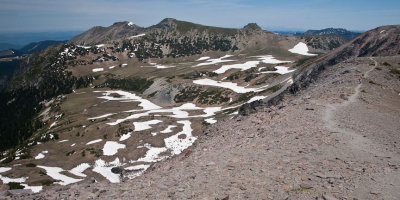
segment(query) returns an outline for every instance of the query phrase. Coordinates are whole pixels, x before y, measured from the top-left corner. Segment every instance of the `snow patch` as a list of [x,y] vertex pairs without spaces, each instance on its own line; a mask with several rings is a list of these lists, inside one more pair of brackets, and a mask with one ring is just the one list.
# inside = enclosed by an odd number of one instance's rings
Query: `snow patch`
[[45,155],[43,155],[48,153],[48,151],[42,151],[42,152],[38,154],[35,158],[36,160],[41,159],[42,159],[46,156]]
[[129,37],[130,39],[135,38],[141,37],[147,35],[144,33],[140,34],[134,36],[131,36]]
[[56,180],[61,180],[58,182],[54,182],[57,183],[55,184],[66,185],[78,182],[84,180],[82,179],[77,179],[69,177],[60,173],[61,172],[65,171],[64,169],[57,167],[52,167],[40,166],[36,166],[45,170],[46,170],[47,175]]
[[25,182],[28,178],[28,177],[15,178],[11,178],[0,175],[0,180],[4,183],[2,184],[7,184],[11,182],[21,183]]
[[141,164],[142,165],[137,165],[129,167],[126,167],[125,170],[130,170],[133,172],[128,172],[127,175],[128,178],[131,179],[135,178],[143,174],[145,170],[146,171],[150,166],[151,165],[147,165]]
[[119,183],[120,181],[120,176],[121,175],[112,173],[111,170],[114,167],[118,167],[122,165],[117,157],[113,162],[105,162],[105,161],[100,159],[96,161],[94,166],[93,171],[98,173],[105,177],[107,179],[112,183]]
[[160,132],[161,133],[171,133],[172,132],[172,128],[176,128],[178,126],[173,125],[169,125],[167,128]]
[[56,125],[57,123],[57,121],[56,121],[52,123],[49,128],[50,129]]
[[111,156],[116,154],[118,151],[118,149],[123,149],[127,146],[124,144],[120,144],[114,141],[107,141],[104,146],[103,149],[103,155],[107,156]]
[[69,172],[77,176],[82,177],[87,177],[87,175],[82,173],[91,166],[89,165],[91,164],[86,163],[82,163],[80,164],[74,168],[68,171]]
[[90,141],[87,143],[85,144],[88,145],[89,145],[97,143],[102,141],[102,139],[98,139],[96,140]]
[[[188,119],[183,121],[178,121],[178,123],[183,124],[183,130],[180,132],[168,138],[164,138],[165,144],[167,149],[171,150],[172,155],[177,155],[181,153],[184,150],[189,147],[194,143],[197,138],[191,135],[193,130],[191,127],[191,123]],[[182,139],[183,138],[179,138],[180,135],[186,135],[186,137]]]
[[[141,98],[141,97],[136,95],[132,93],[126,92],[121,90],[117,90],[115,91],[94,91],[96,92],[103,93],[104,96],[97,98],[105,99],[111,101],[118,101],[131,102],[129,101],[136,102],[140,102],[139,106],[143,108],[143,110],[149,110],[160,109],[161,107],[153,103],[146,99]],[[119,95],[119,97],[111,96],[110,95],[112,94],[115,93]]]
[[86,49],[90,49],[92,47],[88,46],[77,45],[77,47],[78,47]]
[[237,93],[257,92],[264,90],[268,85],[260,87],[261,88],[248,88],[240,86],[237,85],[237,83],[227,82],[216,81],[211,79],[201,79],[199,80],[194,80],[193,83],[200,85],[214,86],[219,87],[231,89],[233,91]]
[[119,141],[123,141],[129,139],[131,136],[132,132],[128,132],[128,133],[121,136],[119,140]]
[[315,56],[318,54],[312,54],[308,53],[309,50],[306,44],[302,42],[299,42],[298,44],[291,49],[288,50],[292,53],[308,56]]
[[210,57],[206,56],[207,57],[202,57],[196,60],[197,61],[202,61],[210,59]]
[[277,73],[282,75],[285,74],[290,73],[296,70],[297,69],[289,70],[289,67],[281,66],[277,66],[274,68],[278,70],[274,71],[266,71],[260,72],[261,74],[272,73]]
[[196,67],[208,65],[211,65],[224,62],[229,62],[234,61],[236,60],[222,60],[226,58],[232,57],[232,55],[226,55],[220,58],[214,59],[208,59],[207,62],[196,64],[198,65],[192,67]]
[[152,127],[149,125],[153,125],[163,122],[159,120],[149,120],[151,121],[139,122],[134,122],[133,125],[135,126],[135,130],[133,131],[140,131],[149,129]]
[[116,67],[117,66],[110,66],[109,69],[112,69]]
[[33,193],[37,193],[43,190],[43,186],[30,186],[26,184],[20,184],[25,187],[23,188],[25,189],[29,190],[28,189],[32,190]]
[[158,69],[162,69],[173,68],[176,66],[169,66],[163,65],[159,65],[155,63],[148,63],[152,65],[153,66],[140,66],[143,67],[149,67],[153,68],[153,67]]
[[104,68],[96,68],[92,69],[92,72],[99,72],[104,71]]
[[0,167],[0,173],[3,173],[8,171],[12,169],[13,168],[7,167]]
[[110,114],[105,114],[100,116],[89,118],[87,119],[89,120],[93,120],[102,118],[106,118],[107,117],[116,114],[114,113],[108,113]]
[[145,156],[138,159],[137,161],[140,162],[156,162],[161,160],[167,157],[165,156],[160,156],[160,154],[168,150],[167,149],[166,147],[153,147],[149,144],[148,143],[144,144],[144,148],[145,146],[148,150],[145,155]]
[[261,100],[267,97],[268,96],[256,96],[252,97],[249,101],[246,102],[249,103],[256,101]]
[[70,141],[68,140],[62,140],[57,143],[62,143]]
[[203,120],[210,124],[213,124],[217,122],[218,121],[214,118],[210,118]]
[[219,69],[214,71],[215,73],[220,74],[224,73],[229,70],[232,69],[241,69],[241,71],[244,71],[257,66],[259,63],[259,61],[248,61],[248,62],[241,64],[225,65],[224,65],[220,68]]

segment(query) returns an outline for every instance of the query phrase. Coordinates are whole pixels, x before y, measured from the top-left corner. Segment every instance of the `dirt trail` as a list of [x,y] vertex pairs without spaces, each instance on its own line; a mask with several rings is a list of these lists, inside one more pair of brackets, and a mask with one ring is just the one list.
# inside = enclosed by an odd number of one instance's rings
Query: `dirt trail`
[[[342,144],[338,145],[339,148],[334,151],[333,154],[346,154],[351,160],[366,163],[383,164],[387,163],[390,167],[391,163],[397,163],[400,161],[400,157],[397,153],[389,151],[384,145],[363,135],[363,133],[357,131],[353,128],[346,127],[347,122],[343,123],[343,120],[338,120],[347,117],[344,115],[349,115],[352,107],[361,104],[360,99],[360,92],[364,82],[364,81],[354,88],[354,93],[346,100],[340,103],[331,104],[327,105],[323,116],[323,120],[327,129],[331,131]],[[370,199],[367,194],[371,193],[382,195],[384,199],[396,199],[396,196],[400,194],[396,185],[400,179],[400,173],[397,171],[386,170],[370,174],[367,179],[364,177],[354,192],[353,196],[362,199]],[[375,64],[372,68],[365,72],[365,78],[367,78],[369,73],[375,69],[379,63],[372,58],[370,58]],[[362,119],[350,119],[356,121]]]
[[[332,104],[327,105],[323,118],[326,124],[326,126],[330,131],[339,133],[352,138],[348,141],[352,144],[351,147],[359,150],[364,152],[366,148],[367,149],[371,149],[369,148],[375,144],[368,139],[367,139],[355,132],[342,127],[339,122],[336,121],[335,118],[336,111],[340,109],[344,109],[349,106],[352,106],[352,104],[357,103],[360,93],[360,89],[363,83],[359,83],[355,88],[355,92],[347,100],[340,103]],[[376,64],[364,74],[364,80],[368,75],[368,74],[378,66],[378,64],[373,58],[369,58]],[[376,154],[378,152],[367,152]]]

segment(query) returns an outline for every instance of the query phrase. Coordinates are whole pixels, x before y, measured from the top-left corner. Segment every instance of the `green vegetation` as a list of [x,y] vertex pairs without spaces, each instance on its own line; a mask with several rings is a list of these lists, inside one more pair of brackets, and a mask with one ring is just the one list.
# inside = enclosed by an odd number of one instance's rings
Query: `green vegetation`
[[197,87],[191,86],[192,87],[185,88],[180,91],[174,98],[174,101],[177,103],[184,102],[188,102],[192,101],[198,97],[201,91],[202,90]]
[[232,36],[236,34],[238,30],[236,29],[223,28],[207,26],[202,25],[184,21],[174,20],[174,21],[177,25],[177,30],[181,32],[181,33],[185,33],[191,30],[193,30],[195,29],[202,33],[203,32],[207,31],[208,33],[215,34],[219,34],[228,35]]
[[9,182],[8,185],[10,189],[10,190],[19,189],[24,189],[25,187],[20,184],[21,183],[13,182]]
[[255,82],[255,85],[260,85],[265,84],[268,79],[273,78],[279,76],[279,74],[275,73],[270,73],[272,74],[268,74],[264,77],[260,79]]
[[227,77],[228,80],[232,81],[238,79],[239,79],[240,75],[241,74],[237,72],[235,73],[234,73]]
[[376,67],[375,69],[379,71],[383,70],[381,69],[383,68]]
[[42,176],[47,175],[47,173],[42,171],[37,172]]
[[266,91],[269,91],[273,93],[278,91],[284,86],[280,84],[278,84],[274,86],[267,89]]
[[370,80],[369,83],[372,84],[377,85],[374,81]]
[[395,69],[391,69],[390,72],[391,73],[396,75],[400,75],[400,70]]
[[24,72],[17,75],[10,83],[10,87],[5,90],[0,91],[0,151],[8,149],[13,147],[26,145],[26,140],[32,136],[37,131],[45,127],[37,117],[38,113],[43,109],[43,104],[39,103],[45,100],[48,100],[62,94],[69,94],[75,88],[85,87],[89,85],[92,79],[88,77],[84,78],[79,78],[72,76],[72,72],[66,71],[66,64],[68,59],[64,57],[60,58],[59,53],[63,51],[63,45],[56,45],[36,55],[30,57],[21,63],[24,67]]
[[131,77],[133,78],[117,79],[111,78],[106,80],[106,82],[102,84],[95,86],[98,88],[108,87],[114,89],[121,89],[125,90],[134,91],[142,93],[143,92],[150,87],[153,83],[153,81],[152,80],[148,80],[144,78],[143,78]]
[[360,91],[363,93],[367,93],[366,92],[364,89]]
[[75,152],[75,150],[73,150],[71,151],[66,153],[66,156],[69,156],[74,154]]
[[39,183],[41,183],[41,185],[45,186],[49,186],[53,184],[53,183],[57,181],[47,179],[45,180],[43,180]]
[[244,80],[246,81],[244,82],[249,82],[253,79],[258,77],[260,75],[254,74],[250,74],[246,76]]
[[390,66],[392,65],[387,62],[383,62],[385,63],[382,63],[382,65],[386,66]]
[[128,132],[132,132],[133,130],[131,128],[127,127],[121,126],[121,124],[119,124],[119,128],[118,128],[116,136],[119,137],[128,133]]
[[202,125],[207,126],[211,124],[205,121],[204,122],[203,120]]
[[187,102],[194,101],[198,97],[197,102],[203,104],[210,104],[208,105],[216,104],[220,104],[228,101],[231,99],[227,96],[231,93],[229,91],[225,91],[218,89],[211,89],[203,91],[200,88],[192,86],[192,87],[185,88],[183,89],[175,96],[174,101],[178,103],[183,102]]
[[32,163],[28,163],[27,165],[26,163],[26,167],[36,167],[36,164]]
[[226,96],[230,93],[219,90],[208,90],[200,93],[199,97],[200,98],[196,101],[202,104],[208,104],[210,105],[224,103],[224,102],[228,102],[230,99],[230,98]]
[[93,148],[88,148],[85,150],[90,152],[90,154],[94,154],[94,156],[98,158],[99,157],[103,155],[103,151],[100,149],[97,150]]
[[156,91],[152,93],[147,96],[149,98],[150,98],[154,97],[157,93],[159,91]]
[[306,63],[311,63],[314,59],[314,57],[305,57],[307,58],[302,58],[297,61],[296,64],[297,67],[302,65]]
[[229,105],[232,105],[237,103],[244,102],[249,100],[254,96],[257,94],[253,92],[249,92],[247,93],[241,94],[238,98],[237,100],[231,102]]

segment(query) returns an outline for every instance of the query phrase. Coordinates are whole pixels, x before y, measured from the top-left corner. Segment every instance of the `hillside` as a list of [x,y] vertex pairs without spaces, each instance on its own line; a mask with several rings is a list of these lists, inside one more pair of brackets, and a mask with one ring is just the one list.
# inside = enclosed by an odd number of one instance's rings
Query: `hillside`
[[[66,44],[57,44],[27,57],[21,63],[17,73],[1,96],[1,148],[3,152],[0,159],[3,164],[34,162],[34,165],[68,168],[72,168],[84,163],[92,165],[102,165],[123,156],[142,167],[137,171],[142,173],[149,164],[179,154],[196,140],[202,129],[219,120],[234,115],[242,104],[277,94],[292,83],[290,77],[296,70],[297,65],[315,54],[310,53],[308,47],[300,40],[294,37],[281,36],[261,30],[256,24],[250,24],[241,29],[228,29],[206,26],[170,19],[166,19],[156,25],[148,28],[152,32],[125,39],[119,39],[106,43],[89,46],[79,45],[70,42]],[[37,186],[45,182],[56,181],[57,177],[34,173],[35,168],[26,168],[22,165],[23,170],[13,175],[30,176],[28,184]],[[104,168],[97,168],[89,173],[100,180],[119,182],[121,178],[108,176]],[[42,159],[33,159],[38,156],[42,158],[42,152],[53,152]],[[156,149],[161,152],[154,155],[150,154]],[[115,151],[115,146],[126,150]],[[131,177],[136,176],[133,171]]]
[[[36,194],[15,196],[15,199],[32,198],[62,198],[73,195],[77,198],[91,198],[106,199],[118,197],[124,199],[142,199],[146,198],[159,199],[171,198],[218,199],[257,199],[262,198],[277,199],[396,199],[399,195],[400,162],[399,151],[398,121],[400,117],[397,111],[399,106],[400,79],[398,70],[400,66],[399,45],[396,40],[400,26],[387,26],[378,28],[365,33],[346,45],[332,52],[309,60],[297,67],[297,72],[291,75],[293,83],[276,95],[242,106],[240,113],[247,115],[230,118],[217,118],[218,122],[201,131],[196,142],[181,154],[160,163],[151,164],[143,175],[137,176],[139,165],[131,166],[120,160],[110,159],[110,163],[104,168],[127,178],[123,183],[115,184],[96,182],[92,179],[75,184],[55,188]],[[121,97],[116,94],[111,96],[110,92],[106,92],[109,99]],[[358,78],[363,73],[365,77],[360,85]],[[242,113],[250,106],[254,111]],[[152,153],[162,149],[150,147]],[[100,169],[102,163],[97,163],[94,168]],[[86,166],[83,171],[87,174],[91,174]],[[147,154],[146,159],[158,159]],[[50,168],[39,166],[46,169],[47,173],[51,172]],[[130,176],[137,177],[129,181]],[[194,136],[187,134],[185,138]],[[38,151],[43,153],[44,147]],[[1,174],[7,176],[10,172]]]
[[[250,132],[257,133],[254,128],[268,128],[261,123],[250,125],[255,119],[251,117],[239,118],[243,123],[235,119],[237,114],[247,115],[270,106],[285,103],[267,110],[265,121],[269,118],[269,114],[289,106],[286,99],[299,98],[290,96],[305,90],[324,69],[348,59],[366,55],[398,55],[398,45],[397,41],[399,26],[382,27],[364,34],[353,40],[356,44],[347,44],[329,53],[317,56],[307,46],[302,39],[273,34],[262,30],[255,24],[250,24],[243,28],[231,30],[205,26],[170,19],[166,19],[156,25],[146,28],[149,32],[126,39],[118,39],[103,43],[86,46],[72,42],[53,46],[24,60],[20,72],[2,97],[3,113],[1,120],[25,117],[22,121],[13,121],[1,128],[11,133],[18,129],[20,134],[2,134],[3,150],[0,158],[2,165],[0,179],[6,184],[10,182],[38,191],[44,186],[69,185],[94,180],[104,183],[118,183],[141,176],[134,180],[139,180],[143,177],[161,175],[154,171],[165,169],[159,162],[165,160],[170,164],[176,159],[190,158],[191,153],[202,155],[203,150],[197,151],[203,144],[213,150],[204,152],[204,159],[209,160],[217,155],[225,156],[211,147],[217,143],[224,144],[219,147],[233,153],[233,144],[239,145],[243,138],[256,138],[239,135]],[[117,191],[117,188],[109,188],[102,198]],[[300,111],[290,115],[287,119],[299,118]],[[388,68],[381,73],[393,73],[396,68]],[[244,146],[243,153],[248,152],[254,147]],[[343,78],[349,78],[356,73],[355,69]],[[205,135],[227,138],[214,140]],[[124,194],[143,198],[140,193]],[[387,35],[376,35],[384,29]],[[261,156],[250,153],[250,158]],[[392,66],[396,66],[396,61],[390,61]],[[213,166],[220,161],[212,160]],[[101,184],[97,187],[111,187]],[[161,192],[151,195],[165,195]],[[307,127],[295,123],[294,126]],[[209,193],[214,198],[221,197]],[[396,50],[384,50],[389,47]],[[236,136],[227,137],[228,133]],[[193,181],[194,185],[202,182]],[[121,34],[113,29],[116,35]],[[171,177],[178,174],[172,172]],[[357,45],[355,49],[348,48]],[[392,81],[398,81],[395,76]],[[379,47],[373,48],[371,44]]]

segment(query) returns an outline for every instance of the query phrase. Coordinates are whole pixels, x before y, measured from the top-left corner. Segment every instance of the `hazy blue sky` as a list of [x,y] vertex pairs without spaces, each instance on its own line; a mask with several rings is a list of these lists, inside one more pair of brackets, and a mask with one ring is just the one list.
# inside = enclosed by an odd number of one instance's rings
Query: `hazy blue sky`
[[86,30],[93,26],[108,26],[117,21],[131,21],[140,26],[149,26],[157,23],[167,17],[208,25],[226,27],[241,27],[250,22],[254,22],[268,29],[281,29],[285,28],[300,29],[318,29],[330,27],[341,27],[353,30],[368,30],[382,25],[395,24],[400,24],[400,0],[277,0],[168,0],[48,0],[0,0],[0,32],[21,31],[53,31],[76,30]]

